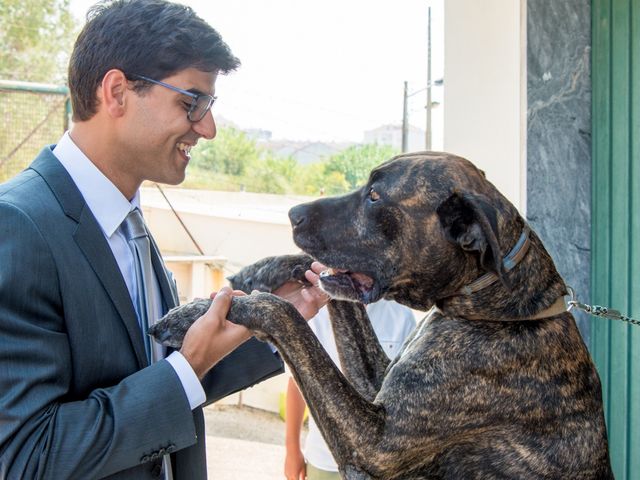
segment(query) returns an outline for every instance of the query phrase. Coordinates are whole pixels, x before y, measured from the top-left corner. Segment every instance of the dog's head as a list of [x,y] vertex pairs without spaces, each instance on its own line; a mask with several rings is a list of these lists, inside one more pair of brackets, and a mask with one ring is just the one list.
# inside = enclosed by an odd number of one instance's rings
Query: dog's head
[[461,287],[487,272],[495,272],[504,286],[509,286],[509,277],[503,269],[502,260],[521,234],[524,223],[514,206],[485,178],[484,173],[467,160],[445,153],[424,152],[397,156],[373,170],[366,185],[348,195],[322,199],[295,207],[289,212],[295,244],[329,267],[329,272],[322,277],[322,286],[334,297],[370,303],[384,297],[421,309],[427,309],[439,300],[455,294]]

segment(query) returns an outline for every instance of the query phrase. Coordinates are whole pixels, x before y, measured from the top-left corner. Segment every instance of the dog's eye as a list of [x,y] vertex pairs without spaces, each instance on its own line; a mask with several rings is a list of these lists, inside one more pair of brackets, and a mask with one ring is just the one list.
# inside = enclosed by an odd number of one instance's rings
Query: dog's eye
[[372,188],[370,188],[368,195],[368,197],[370,201],[374,202],[380,199],[380,195]]

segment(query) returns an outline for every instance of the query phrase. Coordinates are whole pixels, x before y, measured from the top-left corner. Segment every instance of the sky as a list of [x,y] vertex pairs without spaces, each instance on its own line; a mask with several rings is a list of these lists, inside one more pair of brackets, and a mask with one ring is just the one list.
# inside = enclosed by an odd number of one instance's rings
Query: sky
[[[318,141],[362,141],[364,131],[386,124],[400,124],[402,120],[403,82],[408,80],[410,93],[418,92],[409,98],[410,123],[424,130],[425,122],[426,85],[428,6],[432,12],[432,80],[443,78],[443,0],[322,0],[183,0],[218,31],[242,63],[240,70],[219,78],[216,85],[217,99],[213,115],[222,116],[244,129],[253,128],[271,131],[274,139]],[[94,0],[71,0],[72,11],[81,20]],[[436,146],[442,107],[434,109],[434,147]],[[441,101],[443,87],[433,87],[432,100]]]

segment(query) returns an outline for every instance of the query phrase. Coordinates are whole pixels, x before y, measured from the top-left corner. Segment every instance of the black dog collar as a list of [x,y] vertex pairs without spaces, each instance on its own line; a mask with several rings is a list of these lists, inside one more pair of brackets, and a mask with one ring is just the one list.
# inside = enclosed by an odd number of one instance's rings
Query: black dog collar
[[[503,258],[503,266],[505,271],[507,272],[514,268],[524,257],[528,251],[530,244],[530,240],[529,236],[530,230],[526,224],[517,242],[510,252]],[[496,282],[499,278],[497,274],[492,272],[488,272],[469,284],[461,288],[457,293],[460,295],[470,295]]]

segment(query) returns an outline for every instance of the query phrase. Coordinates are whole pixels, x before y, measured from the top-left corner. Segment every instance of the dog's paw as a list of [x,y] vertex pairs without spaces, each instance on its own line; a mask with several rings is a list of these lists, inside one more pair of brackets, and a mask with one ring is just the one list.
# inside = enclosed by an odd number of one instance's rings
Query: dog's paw
[[212,301],[211,299],[197,299],[186,304],[173,308],[161,319],[148,329],[148,334],[158,342],[163,345],[178,349],[181,347],[186,333],[189,328],[198,318],[206,313],[210,306]]
[[309,285],[304,276],[305,271],[310,268],[313,258],[305,254],[297,254],[295,255],[287,255],[267,257],[256,262],[242,269],[234,275],[227,277],[233,289],[240,290],[246,293],[250,293],[254,290],[270,293],[287,282],[294,281]]
[[[293,305],[279,297],[268,293],[255,293],[247,296],[233,297],[231,307],[227,317],[229,321],[244,326],[252,331],[257,338],[264,341],[269,339],[276,327],[294,317],[300,317]],[[196,300],[172,309],[147,331],[150,336],[163,345],[177,349],[181,347],[187,331],[196,320],[207,312],[211,304],[212,299],[196,299]]]

